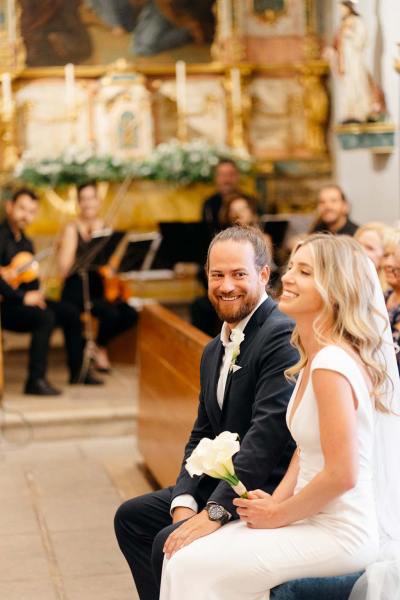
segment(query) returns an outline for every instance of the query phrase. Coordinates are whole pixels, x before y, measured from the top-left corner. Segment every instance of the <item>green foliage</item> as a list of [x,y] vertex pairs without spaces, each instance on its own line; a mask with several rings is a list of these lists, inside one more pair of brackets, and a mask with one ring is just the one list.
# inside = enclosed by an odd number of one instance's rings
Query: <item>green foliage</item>
[[251,161],[234,155],[230,149],[213,147],[203,140],[182,144],[174,140],[165,144],[160,144],[147,159],[132,161],[124,161],[109,155],[93,155],[87,152],[66,152],[61,157],[43,159],[39,161],[30,160],[26,157],[22,159],[16,170],[15,175],[20,181],[35,187],[54,187],[67,186],[72,184],[79,185],[89,180],[104,181],[121,181],[128,177],[158,181],[174,182],[183,185],[200,182],[208,182],[212,180],[214,168],[221,158],[230,158],[234,160],[241,172],[249,172],[251,168]]

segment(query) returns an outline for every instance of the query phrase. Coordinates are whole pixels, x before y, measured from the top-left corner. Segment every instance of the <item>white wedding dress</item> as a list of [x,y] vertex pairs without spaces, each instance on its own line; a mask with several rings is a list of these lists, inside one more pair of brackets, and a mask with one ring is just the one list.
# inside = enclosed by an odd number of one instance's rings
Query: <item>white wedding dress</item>
[[[322,511],[312,517],[278,529],[251,529],[241,522],[229,523],[213,534],[199,539],[179,551],[169,560],[164,561],[160,600],[268,600],[270,589],[286,581],[304,577],[319,577],[341,575],[363,569],[375,560],[378,552],[378,528],[373,489],[374,410],[365,379],[358,364],[352,356],[339,346],[330,345],[323,348],[312,361],[311,370],[326,369],[343,374],[351,384],[357,404],[357,435],[359,458],[358,480],[355,487],[327,505]],[[301,373],[287,410],[287,423],[300,451],[300,469],[295,494],[300,490],[323,469],[324,461],[320,442],[318,409],[311,378],[293,415],[292,409],[301,378]]]

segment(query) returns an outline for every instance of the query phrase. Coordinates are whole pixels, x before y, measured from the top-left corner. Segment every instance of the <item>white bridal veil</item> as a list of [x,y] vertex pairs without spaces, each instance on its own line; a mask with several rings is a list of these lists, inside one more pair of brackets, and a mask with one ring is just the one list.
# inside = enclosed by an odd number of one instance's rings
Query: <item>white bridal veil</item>
[[374,459],[374,482],[380,534],[380,554],[377,561],[367,568],[366,572],[357,582],[348,600],[400,600],[400,382],[393,341],[385,304],[378,277],[371,261],[369,261],[371,273],[375,288],[374,303],[377,314],[375,318],[377,328],[381,333],[383,343],[381,359],[390,377],[382,398],[382,403],[390,409],[390,414],[376,412]]

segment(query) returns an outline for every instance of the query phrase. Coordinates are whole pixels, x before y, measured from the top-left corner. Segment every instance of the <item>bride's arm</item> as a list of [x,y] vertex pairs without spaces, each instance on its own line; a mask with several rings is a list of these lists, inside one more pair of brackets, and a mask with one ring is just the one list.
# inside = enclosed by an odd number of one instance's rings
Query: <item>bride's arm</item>
[[297,448],[293,454],[292,458],[285,475],[273,493],[272,497],[274,501],[279,503],[282,502],[293,495],[294,491],[297,481],[299,469],[299,456]]
[[257,491],[249,500],[235,499],[240,517],[247,522],[250,527],[263,528],[274,528],[284,526],[296,521],[312,516],[319,512],[329,503],[355,486],[358,472],[358,459],[356,413],[352,389],[347,379],[339,373],[325,369],[316,369],[312,375],[312,383],[318,406],[320,438],[325,467],[297,494],[278,503],[274,498],[263,492]]

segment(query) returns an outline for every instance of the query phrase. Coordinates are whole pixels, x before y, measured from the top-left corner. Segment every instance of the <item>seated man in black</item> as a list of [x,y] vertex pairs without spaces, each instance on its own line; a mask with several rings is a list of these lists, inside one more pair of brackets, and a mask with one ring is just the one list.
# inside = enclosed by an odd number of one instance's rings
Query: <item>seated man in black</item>
[[[19,332],[28,332],[32,333],[29,354],[28,375],[24,390],[26,394],[45,395],[58,395],[62,393],[46,380],[47,362],[50,337],[55,326],[59,325],[63,328],[71,383],[78,383],[83,359],[84,342],[79,310],[67,303],[46,300],[40,289],[40,283],[37,278],[29,283],[24,283],[14,286],[7,282],[6,272],[0,273],[1,315],[3,329]],[[20,252],[34,253],[33,243],[24,233],[24,228],[34,220],[38,209],[38,198],[30,189],[20,189],[14,193],[12,199],[6,202],[6,219],[0,226],[0,265],[4,267],[10,264],[13,258]],[[102,383],[87,373],[82,382],[86,384]]]
[[340,235],[348,235],[353,236],[358,228],[358,225],[352,222],[349,217],[350,211],[350,205],[342,189],[334,184],[325,186],[321,189],[318,195],[317,206],[317,219],[309,233],[324,232]]

